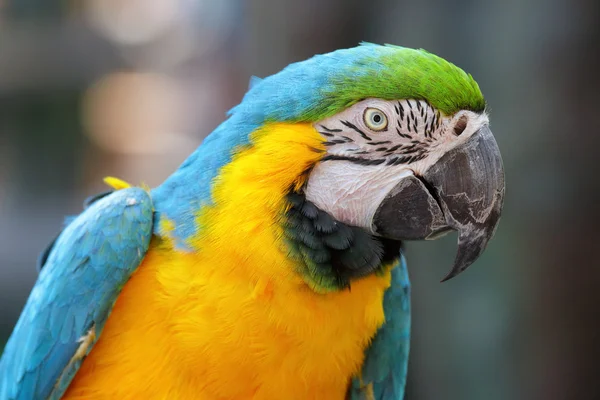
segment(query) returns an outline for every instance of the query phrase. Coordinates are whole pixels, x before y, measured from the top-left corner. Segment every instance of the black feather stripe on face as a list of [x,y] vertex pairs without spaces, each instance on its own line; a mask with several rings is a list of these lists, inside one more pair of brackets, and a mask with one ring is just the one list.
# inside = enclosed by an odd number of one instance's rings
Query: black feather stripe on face
[[[426,158],[431,150],[439,146],[440,140],[444,138],[444,128],[440,129],[442,116],[439,111],[432,107],[430,103],[425,100],[406,99],[398,101],[379,103],[367,100],[365,105],[356,104],[356,112],[334,117],[316,126],[324,138],[323,144],[328,150],[321,161],[346,161],[361,165],[371,166],[378,165],[394,165],[409,164]],[[384,131],[374,131],[360,119],[366,106],[376,108],[379,106],[387,116],[391,129]],[[456,128],[455,135],[462,130]]]

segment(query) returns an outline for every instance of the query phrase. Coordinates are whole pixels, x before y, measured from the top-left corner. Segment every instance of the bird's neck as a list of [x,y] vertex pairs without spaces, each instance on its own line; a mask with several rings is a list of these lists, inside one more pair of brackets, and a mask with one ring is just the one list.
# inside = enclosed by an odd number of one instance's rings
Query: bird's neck
[[[249,132],[234,134],[228,130],[236,128],[234,121],[223,125],[210,135],[195,153],[191,155],[176,172],[152,193],[156,214],[155,233],[159,236],[171,239],[179,250],[194,251],[199,238],[208,233],[205,227],[218,225],[232,229],[245,229],[260,220],[273,224],[286,208],[285,197],[290,191],[303,185],[306,179],[306,173],[323,156],[322,139],[310,124],[291,124],[273,123],[264,125]],[[249,131],[248,125],[242,130]]]
[[[231,116],[206,137],[201,145],[183,163],[173,174],[151,192],[155,211],[155,234],[162,237],[168,236],[180,250],[191,250],[188,242],[198,229],[196,218],[199,211],[202,207],[212,203],[211,193],[214,181],[224,166],[231,162],[235,151],[249,145],[251,133],[258,127],[258,123],[243,123],[240,116]],[[167,233],[164,228],[165,223],[174,228]]]

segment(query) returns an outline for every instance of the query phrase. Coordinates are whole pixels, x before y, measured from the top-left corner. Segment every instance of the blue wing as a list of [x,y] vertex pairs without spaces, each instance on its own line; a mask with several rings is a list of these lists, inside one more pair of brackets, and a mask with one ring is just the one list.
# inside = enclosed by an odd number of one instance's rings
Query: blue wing
[[0,400],[57,399],[61,397],[77,371],[83,358],[88,354],[101,332],[120,291],[142,260],[148,248],[152,234],[153,207],[149,193],[139,188],[128,188],[113,193],[97,201],[69,224],[57,239],[49,253],[35,285],[0,360]]
[[403,400],[408,362],[410,339],[410,286],[405,259],[402,255],[399,263],[392,271],[392,279],[391,286],[386,292],[384,298],[384,308],[386,321],[380,329],[367,351],[360,377],[353,380],[349,395],[349,400]]

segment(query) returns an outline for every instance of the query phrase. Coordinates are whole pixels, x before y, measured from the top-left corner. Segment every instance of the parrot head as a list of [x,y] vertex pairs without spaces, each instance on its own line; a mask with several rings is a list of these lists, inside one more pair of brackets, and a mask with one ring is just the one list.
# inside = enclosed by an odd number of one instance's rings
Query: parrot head
[[[322,263],[341,263],[351,267],[364,264],[355,275],[365,275],[386,261],[388,252],[398,255],[399,243],[406,240],[431,240],[453,230],[458,232],[458,251],[452,268],[444,281],[462,272],[480,256],[496,230],[502,210],[504,191],[504,171],[499,149],[490,130],[483,95],[474,79],[458,67],[426,51],[387,45],[363,44],[357,47],[316,56],[308,60],[292,64],[280,72],[264,79],[254,79],[242,102],[229,112],[229,119],[207,138],[202,146],[183,166],[174,179],[190,170],[187,181],[213,183],[220,170],[231,161],[232,153],[239,154],[253,145],[253,135],[268,125],[309,126],[307,135],[317,135],[319,144],[305,146],[316,155],[303,171],[302,186],[291,189],[286,232],[296,250],[317,270]],[[166,181],[171,198],[191,197],[210,202],[219,202],[209,193],[172,193],[178,187]],[[177,222],[177,203],[168,209],[183,238],[191,224],[184,218]],[[281,163],[300,163],[295,159],[285,159]],[[186,191],[203,190],[194,185]],[[353,248],[347,244],[352,241],[357,245]],[[274,150],[266,153],[271,158]]]
[[326,139],[326,154],[312,171],[305,189],[307,199],[340,221],[369,230],[374,235],[393,240],[427,240],[436,238],[452,230],[458,231],[458,251],[453,268],[444,280],[451,278],[470,266],[483,251],[494,233],[501,214],[504,190],[503,165],[498,147],[488,125],[488,117],[480,108],[467,106],[449,115],[436,108],[428,98],[384,100],[379,98],[368,98],[353,105],[341,112],[318,122],[315,126]]
[[[379,237],[395,241],[433,239],[453,230],[458,232],[458,250],[453,267],[444,280],[450,279],[466,269],[481,255],[496,229],[501,215],[505,187],[503,165],[499,149],[490,129],[484,99],[478,86],[471,76],[452,64],[428,52],[393,46],[380,46],[367,44],[357,48],[323,55],[319,63],[322,68],[337,63],[338,69],[327,71],[326,83],[319,91],[319,100],[306,110],[302,119],[312,119],[314,128],[325,138],[326,153],[311,171],[304,191],[307,199],[339,221],[362,228]],[[303,89],[290,86],[290,91]]]

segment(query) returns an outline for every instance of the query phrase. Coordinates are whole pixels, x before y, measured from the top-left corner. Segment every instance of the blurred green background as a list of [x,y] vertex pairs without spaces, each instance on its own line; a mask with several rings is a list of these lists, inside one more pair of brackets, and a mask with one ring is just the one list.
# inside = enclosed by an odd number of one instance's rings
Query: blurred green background
[[408,260],[413,283],[414,323],[407,400],[600,399],[600,385],[596,365],[600,357],[600,264],[597,260],[600,189],[598,171],[600,84],[600,4],[597,0],[415,1],[373,0],[271,0],[64,0],[0,0],[0,349],[10,333],[36,277],[35,258],[60,228],[63,216],[79,212],[83,198],[104,189],[101,178],[110,175],[155,186],[171,173],[244,95],[250,75],[265,76],[276,72],[291,62],[365,41],[424,48],[453,62],[474,75],[488,101],[492,127],[505,161],[507,190],[504,214],[496,235],[483,257],[466,273],[446,284],[438,283],[453,261],[456,236],[429,243],[408,243]]

